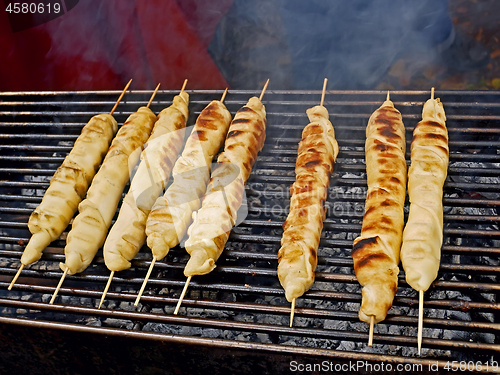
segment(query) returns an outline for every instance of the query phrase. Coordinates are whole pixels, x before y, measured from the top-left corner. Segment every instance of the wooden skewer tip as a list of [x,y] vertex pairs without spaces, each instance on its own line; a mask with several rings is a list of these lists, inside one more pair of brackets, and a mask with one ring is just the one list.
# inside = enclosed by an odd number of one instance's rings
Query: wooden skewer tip
[[293,298],[292,301],[291,305],[290,322],[290,327],[292,327],[293,323],[294,316],[295,310],[295,308],[296,298]]
[[327,83],[328,79],[326,78],[325,77],[322,91],[322,94],[321,99],[320,106],[323,106],[324,102],[324,101],[326,90]]
[[104,290],[99,304],[98,309],[100,309],[106,296],[110,286],[113,278],[114,276],[115,271],[111,271],[108,281]]
[[178,315],[177,314],[180,308],[182,302],[187,291],[189,284],[191,280],[192,276],[189,276],[187,279],[180,297],[179,298],[178,302],[174,311],[174,315]]
[[387,98],[386,99],[387,101],[390,100],[390,91],[388,91],[387,94]]
[[112,115],[121,101],[121,100],[125,94],[129,87],[132,81],[132,79],[131,78],[123,90],[116,102],[114,106],[110,112],[110,115]]
[[184,91],[188,81],[188,79],[185,79],[183,85],[181,89],[181,93],[182,92]]
[[369,336],[368,346],[371,347],[372,347],[373,341],[373,337],[375,321],[375,316],[373,315],[371,315],[370,323]]
[[220,100],[220,101],[222,104],[227,94],[228,88],[226,88],[222,95],[221,99]]
[[263,97],[265,92],[266,92],[269,82],[269,80],[268,78],[264,86],[260,95],[259,100],[262,100]]
[[153,257],[153,258],[147,273],[140,290],[136,299],[134,303],[134,306],[137,306],[140,300],[148,281],[155,264],[156,260],[156,257]]
[[418,350],[418,354],[420,357],[421,352],[423,328],[423,311],[424,295],[424,291],[420,289],[419,294],[419,306],[418,327],[418,333],[417,340]]
[[67,266],[62,276],[61,277],[59,282],[49,303],[50,304],[52,305],[55,300],[60,289],[69,270],[69,269]]
[[9,286],[8,289],[10,291],[20,275],[25,265],[21,263],[21,265],[16,273]]
[[431,89],[431,99],[434,99],[434,92],[435,90],[433,86]]
[[147,107],[148,109],[151,104],[153,100],[156,95],[159,88],[161,84],[160,82],[155,89],[147,105]]

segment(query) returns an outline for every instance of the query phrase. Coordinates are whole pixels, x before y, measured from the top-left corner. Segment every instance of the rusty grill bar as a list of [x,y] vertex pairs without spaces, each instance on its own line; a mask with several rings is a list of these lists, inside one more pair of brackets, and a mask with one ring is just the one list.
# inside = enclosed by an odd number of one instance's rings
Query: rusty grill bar
[[[172,313],[185,281],[182,271],[188,257],[182,248],[174,248],[164,260],[157,263],[138,309],[132,305],[151,261],[150,251],[144,246],[129,270],[116,273],[102,310],[96,308],[109,275],[100,251],[92,264],[84,273],[67,278],[54,305],[47,304],[61,274],[58,265],[64,259],[63,250],[67,231],[46,249],[40,261],[24,270],[12,292],[5,290],[18,267],[22,251],[30,236],[27,226],[28,216],[40,202],[52,175],[72,146],[82,127],[93,114],[110,111],[118,91],[80,92],[0,92],[0,323],[89,332],[166,341],[287,354],[299,353],[336,359],[357,359],[406,363],[427,363],[429,359],[438,360],[441,369],[448,360],[490,360],[500,355],[499,217],[497,210],[500,205],[500,93],[473,91],[436,91],[445,105],[450,141],[450,163],[444,198],[444,244],[440,271],[437,279],[425,295],[423,357],[416,356],[418,296],[406,283],[402,271],[397,296],[386,320],[375,327],[374,348],[367,348],[368,326],[358,321],[357,313],[361,299],[360,288],[354,275],[350,253],[352,241],[360,233],[366,190],[364,155],[364,132],[369,115],[384,101],[386,93],[375,91],[327,91],[325,102],[335,129],[340,151],[331,182],[326,219],[318,255],[319,261],[315,286],[297,301],[294,328],[288,327],[289,306],[277,279],[277,252],[289,201],[288,188],[294,180],[295,155],[301,131],[307,123],[306,109],[319,103],[320,91],[279,91],[267,90],[264,100],[268,114],[267,138],[247,185],[248,216],[233,232],[215,271],[206,276],[193,278],[179,315]],[[393,91],[391,98],[402,113],[406,128],[408,162],[413,128],[420,118],[423,102],[429,98],[429,91]],[[120,125],[130,113],[146,103],[152,91],[129,91],[115,113]],[[190,91],[190,117],[187,124],[191,126],[204,106],[221,95],[220,90],[200,91]],[[233,115],[256,92],[230,90],[224,103]],[[150,108],[157,113],[170,104],[176,91],[160,90]]]

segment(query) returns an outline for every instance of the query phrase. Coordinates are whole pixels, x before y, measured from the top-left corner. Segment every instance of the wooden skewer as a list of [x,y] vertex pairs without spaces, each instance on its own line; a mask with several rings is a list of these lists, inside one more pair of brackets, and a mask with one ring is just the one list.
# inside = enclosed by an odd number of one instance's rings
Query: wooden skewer
[[434,99],[434,87],[432,87],[431,90],[431,99]]
[[146,285],[148,281],[155,264],[156,261],[156,257],[153,257],[153,258],[147,273],[140,290],[136,299],[134,303],[134,306],[137,306],[144,291]]
[[188,81],[188,79],[185,79],[185,80],[182,87],[180,92],[183,92],[184,91]]
[[327,82],[328,81],[326,77],[324,80],[324,83],[322,93],[321,99],[320,106],[323,106],[325,95],[326,90]]
[[375,323],[375,316],[373,315],[371,315],[370,323],[369,336],[368,346],[371,347],[372,347],[373,341],[374,325]]
[[110,112],[110,115],[112,115],[116,109],[121,100],[129,87],[132,81],[132,78],[127,84],[122,92],[114,106]]
[[54,301],[60,289],[67,274],[69,270],[69,269],[67,266],[60,280],[52,297],[49,303],[49,304],[53,304]]
[[25,265],[23,264],[22,263],[16,274],[12,280],[8,288],[9,292],[10,291],[20,275]]
[[418,348],[418,355],[422,354],[421,353],[423,324],[423,311],[424,295],[424,291],[420,289],[419,294],[419,306],[418,327],[418,334],[417,338]]
[[390,100],[390,93],[388,90],[387,95],[386,101],[387,99],[387,101]]
[[223,102],[226,96],[228,89],[227,87],[224,92],[220,100],[221,104]]
[[269,79],[268,79],[265,84],[260,95],[259,100],[262,100],[264,94],[267,89],[269,83]]
[[293,297],[291,306],[290,321],[290,327],[292,327],[293,323],[294,316],[295,310],[295,308],[296,298],[294,298]]
[[159,83],[153,93],[146,107],[149,108],[149,107],[153,100],[156,95],[157,92],[159,88],[161,83]]
[[108,291],[112,280],[114,276],[115,271],[111,271],[107,284],[104,290],[99,304],[98,309],[100,309]]
[[174,311],[174,315],[178,315],[177,314],[180,308],[182,302],[187,291],[189,283],[190,283],[192,276],[189,276],[187,279],[184,287],[180,297],[179,298],[178,302]]

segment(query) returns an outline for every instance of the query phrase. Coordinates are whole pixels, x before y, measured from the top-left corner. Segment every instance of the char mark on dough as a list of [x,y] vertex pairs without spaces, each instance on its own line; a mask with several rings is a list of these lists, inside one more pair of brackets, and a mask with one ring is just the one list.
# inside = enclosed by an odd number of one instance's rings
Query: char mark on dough
[[233,130],[228,133],[227,138],[229,138],[237,136],[242,133],[243,133],[243,131],[237,130]]

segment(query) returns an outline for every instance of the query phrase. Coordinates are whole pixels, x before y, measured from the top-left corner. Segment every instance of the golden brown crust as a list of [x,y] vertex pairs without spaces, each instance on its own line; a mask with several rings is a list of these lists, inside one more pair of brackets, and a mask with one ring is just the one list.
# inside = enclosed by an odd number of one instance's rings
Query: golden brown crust
[[265,138],[266,115],[264,106],[257,97],[253,97],[237,113],[232,121],[226,138],[224,151],[218,158],[218,163],[222,163],[214,170],[200,209],[193,217],[193,223],[188,230],[189,238],[186,243],[186,249],[191,256],[184,271],[185,276],[205,274],[211,272],[215,267],[215,262],[221,254],[227,241],[230,231],[236,220],[237,212],[241,204],[244,191],[244,186],[250,174],[258,152],[263,147]]
[[193,130],[187,141],[181,156],[176,162],[173,169],[173,182],[164,194],[156,200],[148,217],[146,229],[147,242],[152,251],[154,257],[159,260],[166,256],[170,249],[178,244],[184,236],[191,221],[192,212],[199,208],[201,198],[205,192],[210,176],[210,171],[212,160],[222,146],[230,124],[231,116],[224,104],[219,101],[212,101],[199,115]]
[[403,210],[406,192],[405,132],[401,114],[394,107],[392,101],[386,101],[370,118],[366,131],[367,137],[365,146],[367,179],[368,188],[361,234],[354,242],[352,254],[356,276],[359,282],[363,287],[363,299],[359,314],[360,320],[370,323],[370,317],[374,315],[376,323],[384,319],[397,291],[399,255],[404,221],[404,214]]

